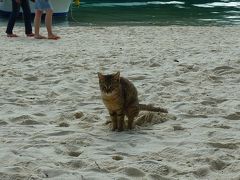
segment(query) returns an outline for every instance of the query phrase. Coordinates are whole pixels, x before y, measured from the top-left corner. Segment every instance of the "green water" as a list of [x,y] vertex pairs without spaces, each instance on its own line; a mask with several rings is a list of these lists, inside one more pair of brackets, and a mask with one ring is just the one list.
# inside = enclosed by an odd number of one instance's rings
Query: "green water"
[[81,2],[80,8],[75,6],[71,7],[70,12],[68,19],[70,24],[93,25],[117,25],[121,24],[136,25],[240,25],[240,1],[232,1],[228,0],[216,1],[208,1],[204,0],[200,1],[195,0],[183,1],[166,1],[122,0],[121,1],[115,0],[105,0],[99,1],[95,0],[86,0]]

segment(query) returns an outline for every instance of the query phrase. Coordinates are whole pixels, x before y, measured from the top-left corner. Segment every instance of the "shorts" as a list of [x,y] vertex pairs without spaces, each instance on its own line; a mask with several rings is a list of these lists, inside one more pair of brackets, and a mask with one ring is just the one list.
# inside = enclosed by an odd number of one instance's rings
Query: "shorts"
[[48,0],[35,0],[35,9],[38,10],[44,11],[50,9],[52,9],[52,7]]

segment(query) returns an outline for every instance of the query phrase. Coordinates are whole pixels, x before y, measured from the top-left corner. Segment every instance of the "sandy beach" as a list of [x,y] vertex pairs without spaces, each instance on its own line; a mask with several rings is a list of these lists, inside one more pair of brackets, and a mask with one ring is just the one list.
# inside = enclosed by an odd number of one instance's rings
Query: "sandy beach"
[[[133,180],[175,180],[198,179],[221,180],[240,180],[240,26],[216,27],[168,26],[162,26],[131,27],[127,26],[113,27],[54,27],[54,31],[62,37],[59,41],[43,40],[37,40],[25,37],[23,27],[16,27],[14,32],[21,37],[12,39],[5,36],[3,25],[0,29],[0,169],[0,180],[38,180],[42,179],[59,180]],[[114,73],[119,70],[122,76],[126,77],[134,83],[138,90],[140,102],[167,108],[170,113],[166,115],[155,113],[141,112],[132,131],[112,132],[106,122],[110,118],[101,100],[97,74],[99,71],[103,73]],[[47,32],[42,28],[43,34]]]

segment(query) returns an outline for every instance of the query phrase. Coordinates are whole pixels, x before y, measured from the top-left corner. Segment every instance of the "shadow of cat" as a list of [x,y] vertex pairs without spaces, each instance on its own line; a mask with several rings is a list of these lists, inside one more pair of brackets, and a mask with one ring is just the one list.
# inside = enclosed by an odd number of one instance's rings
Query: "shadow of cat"
[[[151,126],[157,124],[163,123],[169,120],[176,120],[176,117],[173,115],[164,113],[156,112],[150,112],[142,111],[144,112],[140,112],[139,114],[136,118],[133,123],[133,128],[138,127],[144,127]],[[111,130],[112,124],[110,117],[109,118],[105,123],[105,125],[108,125]],[[124,124],[124,130],[127,130],[127,119],[126,117]]]

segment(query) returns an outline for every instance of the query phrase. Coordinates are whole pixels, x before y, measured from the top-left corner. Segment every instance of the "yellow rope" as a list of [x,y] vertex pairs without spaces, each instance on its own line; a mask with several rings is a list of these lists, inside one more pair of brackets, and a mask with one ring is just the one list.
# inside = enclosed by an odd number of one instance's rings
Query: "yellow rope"
[[78,6],[80,5],[80,0],[74,0],[75,5]]
[[[78,20],[74,18],[73,13],[73,6],[72,4],[70,10],[71,18],[74,22],[79,23],[79,21]],[[73,0],[75,5],[79,7],[80,5],[80,0]]]

